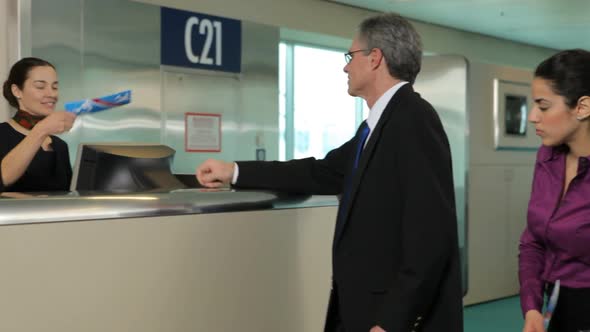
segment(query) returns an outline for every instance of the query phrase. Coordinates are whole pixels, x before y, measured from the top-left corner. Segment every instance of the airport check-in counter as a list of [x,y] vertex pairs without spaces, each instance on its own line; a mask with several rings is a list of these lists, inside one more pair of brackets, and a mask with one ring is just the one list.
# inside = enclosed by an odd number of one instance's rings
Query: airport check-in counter
[[271,192],[221,190],[182,189],[166,192],[148,192],[127,194],[71,193],[23,198],[0,198],[0,331],[92,332],[105,331],[246,331],[268,331],[297,332],[322,330],[330,290],[331,262],[330,254],[337,202],[334,196],[287,196]]

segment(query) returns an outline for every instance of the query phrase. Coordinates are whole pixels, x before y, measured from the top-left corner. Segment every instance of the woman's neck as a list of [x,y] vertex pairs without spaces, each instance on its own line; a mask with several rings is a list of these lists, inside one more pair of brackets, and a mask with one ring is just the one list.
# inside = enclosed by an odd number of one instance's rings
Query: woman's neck
[[20,133],[24,135],[28,135],[30,132],[31,131],[23,127],[17,122],[13,119],[10,119],[8,122],[9,125],[15,130]]
[[582,157],[586,157],[590,156],[590,131],[583,131],[576,137],[570,142],[567,145],[569,149],[569,154],[572,156],[577,158]]
[[19,125],[23,128],[29,130],[31,130],[38,122],[42,121],[45,117],[43,116],[39,116],[33,115],[25,111],[19,109],[15,114],[12,119]]

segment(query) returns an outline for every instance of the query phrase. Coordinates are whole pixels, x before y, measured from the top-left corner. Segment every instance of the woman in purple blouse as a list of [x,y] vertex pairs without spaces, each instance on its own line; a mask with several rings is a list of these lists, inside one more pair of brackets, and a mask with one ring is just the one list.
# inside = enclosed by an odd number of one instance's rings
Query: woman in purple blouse
[[532,95],[535,104],[529,116],[529,121],[535,125],[537,135],[541,137],[542,145],[538,150],[531,195],[528,209],[527,224],[520,241],[519,272],[521,305],[525,320],[523,332],[546,332],[542,312],[544,294],[550,294],[556,281],[560,280],[559,297],[548,330],[552,332],[574,332],[590,330],[590,92],[590,52],[577,49],[563,51],[542,62],[536,69],[532,87]]

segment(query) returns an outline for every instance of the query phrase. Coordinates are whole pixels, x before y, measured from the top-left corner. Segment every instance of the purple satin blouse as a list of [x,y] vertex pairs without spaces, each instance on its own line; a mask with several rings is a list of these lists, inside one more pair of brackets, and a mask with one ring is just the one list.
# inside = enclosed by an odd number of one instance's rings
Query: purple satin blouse
[[544,285],[559,280],[562,286],[574,288],[590,288],[590,171],[590,157],[579,158],[577,174],[571,182],[567,191],[561,200],[565,177],[566,147],[550,147],[542,146],[538,151],[535,166],[531,197],[529,202],[526,228],[521,236],[519,262],[520,296],[523,314],[532,309],[542,310]]

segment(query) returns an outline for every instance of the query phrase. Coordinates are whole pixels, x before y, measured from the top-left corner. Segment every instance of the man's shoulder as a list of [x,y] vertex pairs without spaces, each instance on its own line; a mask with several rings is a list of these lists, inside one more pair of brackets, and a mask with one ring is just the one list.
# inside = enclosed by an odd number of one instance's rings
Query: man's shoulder
[[430,102],[425,99],[417,92],[415,92],[411,87],[408,89],[401,90],[391,99],[399,98],[398,102],[392,105],[398,105],[400,115],[405,115],[414,117],[417,116],[419,117],[424,116],[431,116],[436,113],[436,111]]

